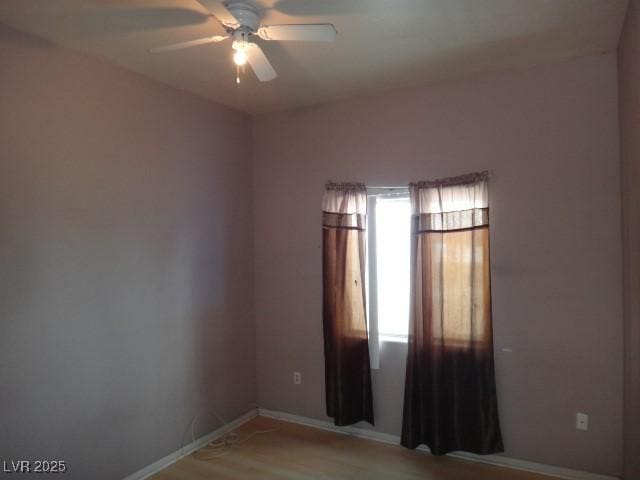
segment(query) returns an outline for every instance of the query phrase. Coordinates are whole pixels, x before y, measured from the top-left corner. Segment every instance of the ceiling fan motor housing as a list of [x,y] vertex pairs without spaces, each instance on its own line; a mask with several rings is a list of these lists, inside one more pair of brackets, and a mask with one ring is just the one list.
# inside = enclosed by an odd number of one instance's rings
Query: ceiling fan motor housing
[[226,7],[232,15],[237,19],[240,25],[237,30],[248,33],[252,33],[256,32],[259,26],[259,15],[255,8],[251,5],[241,2],[229,2]]

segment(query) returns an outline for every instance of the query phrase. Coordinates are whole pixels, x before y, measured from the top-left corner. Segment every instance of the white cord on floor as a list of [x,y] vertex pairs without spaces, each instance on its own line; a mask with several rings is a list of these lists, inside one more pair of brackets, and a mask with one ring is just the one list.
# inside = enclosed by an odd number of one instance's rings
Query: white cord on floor
[[[194,459],[205,461],[212,460],[227,454],[233,446],[240,445],[246,442],[255,436],[274,432],[279,430],[279,428],[273,428],[275,429],[259,430],[250,433],[243,438],[237,433],[233,431],[228,432],[221,437],[208,443],[203,447],[193,453]],[[196,415],[191,422],[191,427],[192,441],[195,442],[195,426],[198,415]],[[225,426],[229,423],[216,412],[212,412],[215,417]]]

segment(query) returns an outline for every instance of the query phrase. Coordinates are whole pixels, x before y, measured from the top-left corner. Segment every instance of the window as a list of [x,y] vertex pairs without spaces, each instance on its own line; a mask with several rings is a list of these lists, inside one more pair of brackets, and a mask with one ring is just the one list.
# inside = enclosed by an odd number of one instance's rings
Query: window
[[369,227],[368,242],[368,287],[370,336],[380,336],[384,340],[406,341],[408,331],[410,275],[410,250],[411,214],[409,197],[407,189],[396,189],[380,192],[370,190],[368,198]]

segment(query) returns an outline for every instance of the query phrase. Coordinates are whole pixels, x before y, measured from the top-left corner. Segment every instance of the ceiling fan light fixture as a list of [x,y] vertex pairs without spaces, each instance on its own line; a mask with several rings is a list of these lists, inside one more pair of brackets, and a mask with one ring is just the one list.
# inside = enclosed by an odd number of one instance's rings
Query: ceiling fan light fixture
[[235,49],[235,51],[233,55],[233,59],[234,63],[238,66],[242,66],[246,64],[247,60],[247,56],[245,50],[244,52],[244,48],[237,48],[239,49]]

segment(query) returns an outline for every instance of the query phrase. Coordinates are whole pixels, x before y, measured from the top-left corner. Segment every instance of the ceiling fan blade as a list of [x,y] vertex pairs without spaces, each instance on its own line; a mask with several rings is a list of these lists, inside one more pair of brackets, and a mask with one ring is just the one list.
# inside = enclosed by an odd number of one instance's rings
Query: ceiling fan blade
[[226,7],[224,3],[220,0],[197,0],[202,5],[222,23],[223,25],[234,29],[239,27],[240,23],[232,14]]
[[172,44],[164,46],[151,48],[148,52],[155,53],[161,53],[171,51],[178,50],[195,46],[219,42],[226,39],[229,36],[215,35],[210,37],[206,37],[189,41]]
[[331,24],[296,24],[292,25],[275,25],[260,27],[257,33],[263,40],[298,41],[309,41],[330,42],[334,41],[337,33],[335,27]]
[[262,50],[256,43],[247,43],[245,47],[245,52],[247,56],[247,61],[261,82],[266,82],[272,80],[277,77],[277,74]]

